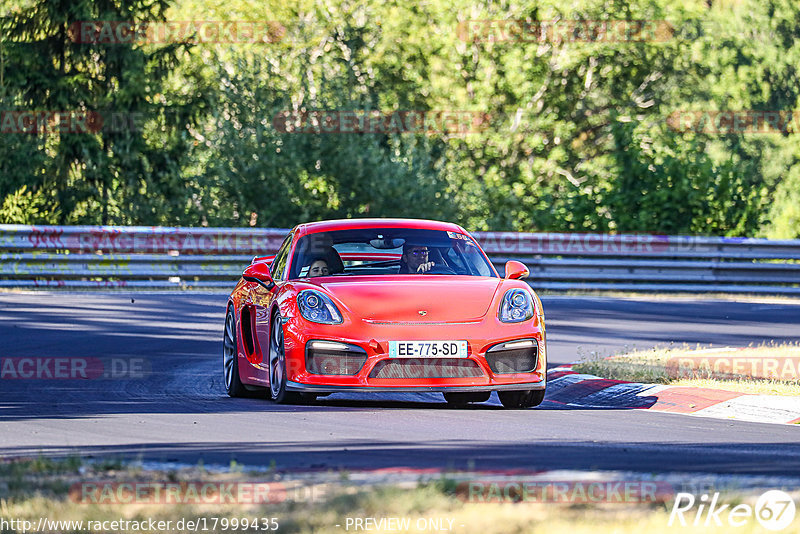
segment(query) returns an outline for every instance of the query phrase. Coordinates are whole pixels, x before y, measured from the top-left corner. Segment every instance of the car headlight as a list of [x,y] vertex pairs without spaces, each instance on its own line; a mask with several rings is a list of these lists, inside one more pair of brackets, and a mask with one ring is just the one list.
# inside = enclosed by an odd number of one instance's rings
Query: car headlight
[[534,314],[532,299],[529,293],[522,289],[509,289],[503,297],[498,314],[500,321],[506,323],[513,323],[522,322],[531,319]]
[[301,315],[306,319],[312,322],[324,324],[339,324],[343,322],[341,314],[331,299],[325,294],[315,290],[302,290],[297,297],[297,302]]

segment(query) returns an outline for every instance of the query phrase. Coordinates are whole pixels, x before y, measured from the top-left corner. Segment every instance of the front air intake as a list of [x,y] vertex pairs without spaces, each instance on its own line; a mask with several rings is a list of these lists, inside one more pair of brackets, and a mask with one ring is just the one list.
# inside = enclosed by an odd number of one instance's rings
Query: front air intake
[[365,350],[355,345],[334,342],[318,341],[310,341],[307,345],[305,359],[306,370],[310,373],[321,375],[355,375],[360,371],[367,359],[367,354]]
[[438,378],[465,378],[482,377],[484,374],[477,363],[471,359],[461,358],[426,358],[424,359],[397,359],[383,360],[377,363],[370,373],[369,378],[388,379],[415,379]]
[[536,340],[532,339],[507,342],[496,345],[490,348],[487,352],[485,357],[489,366],[493,373],[498,374],[504,374],[525,373],[534,371],[538,362],[538,344]]

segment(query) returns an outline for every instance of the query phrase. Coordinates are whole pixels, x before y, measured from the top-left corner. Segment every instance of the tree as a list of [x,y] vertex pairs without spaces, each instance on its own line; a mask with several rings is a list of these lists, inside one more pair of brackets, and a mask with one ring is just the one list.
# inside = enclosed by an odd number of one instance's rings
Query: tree
[[[186,48],[181,42],[157,47],[135,42],[110,43],[84,38],[82,21],[131,21],[135,23],[163,20],[169,0],[32,0],[19,9],[2,13],[0,27],[3,37],[3,71],[2,102],[7,118],[19,118],[31,113],[48,124],[32,133],[18,133],[20,124],[2,134],[2,152],[15,157],[0,159],[0,194],[3,198],[23,191],[52,208],[44,218],[31,210],[28,222],[95,223],[167,222],[180,218],[187,208],[181,174],[188,137],[185,126],[203,108],[193,95],[164,96],[161,91]],[[64,132],[53,123],[53,113],[69,121]],[[0,219],[9,217],[0,211]]]

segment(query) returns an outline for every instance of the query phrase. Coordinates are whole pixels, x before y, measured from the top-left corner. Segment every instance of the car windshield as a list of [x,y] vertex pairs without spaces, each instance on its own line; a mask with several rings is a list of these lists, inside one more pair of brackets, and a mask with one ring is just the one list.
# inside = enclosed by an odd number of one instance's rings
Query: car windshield
[[496,277],[496,273],[476,243],[470,236],[459,232],[400,228],[371,228],[367,229],[352,229],[315,233],[304,236],[297,242],[292,259],[289,278],[301,278],[319,276],[420,274],[419,266],[426,263],[425,275],[430,274]]

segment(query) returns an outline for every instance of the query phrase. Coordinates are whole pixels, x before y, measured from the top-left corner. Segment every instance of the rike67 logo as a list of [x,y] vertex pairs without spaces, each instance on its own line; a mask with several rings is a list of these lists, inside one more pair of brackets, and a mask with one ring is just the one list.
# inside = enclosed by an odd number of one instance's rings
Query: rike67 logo
[[747,504],[739,504],[731,508],[731,504],[723,504],[719,502],[720,493],[716,491],[710,499],[708,494],[702,494],[698,500],[690,493],[677,493],[668,522],[668,526],[672,526],[676,523],[681,526],[700,526],[707,527],[714,526],[743,527],[755,519],[764,528],[773,531],[782,531],[791,525],[795,518],[796,508],[792,496],[781,490],[770,490],[761,495],[754,506]]

